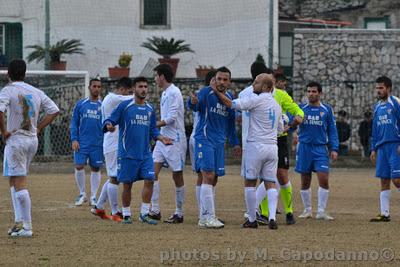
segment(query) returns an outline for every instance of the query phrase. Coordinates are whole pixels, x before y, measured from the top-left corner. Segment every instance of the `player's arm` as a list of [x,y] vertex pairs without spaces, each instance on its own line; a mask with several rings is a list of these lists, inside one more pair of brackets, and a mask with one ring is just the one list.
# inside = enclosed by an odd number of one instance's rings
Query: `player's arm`
[[228,133],[228,139],[229,143],[233,148],[233,153],[235,157],[240,157],[241,153],[241,149],[237,135],[235,121],[235,112],[232,108],[229,112],[230,112],[228,119],[228,130],[227,135]]
[[[370,160],[373,162],[375,162],[376,158],[376,147],[377,129],[377,119],[375,111],[374,113],[372,123],[372,128],[371,145],[370,149],[371,151],[370,156]],[[375,109],[376,111],[376,108]]]
[[339,147],[339,142],[337,130],[335,121],[332,108],[330,110],[327,123],[328,123],[327,132],[328,130],[328,141],[331,152],[330,153],[332,159],[335,160],[337,159]]
[[233,108],[232,105],[232,100],[223,93],[217,90],[216,88],[212,87],[211,87],[213,91],[217,96],[223,104],[229,108]]
[[41,96],[41,103],[46,113],[46,114],[43,118],[38,124],[37,128],[37,132],[38,134],[47,126],[52,122],[53,122],[55,118],[59,115],[59,109],[52,99],[51,100],[48,96],[43,93]]
[[7,131],[4,114],[6,110],[9,105],[10,101],[10,97],[7,89],[4,89],[0,91],[0,130],[4,140],[6,140],[11,134],[11,133]]
[[302,123],[304,117],[304,113],[302,109],[294,102],[292,98],[287,92],[283,92],[281,106],[282,104],[282,109],[287,111],[294,117],[292,121],[289,125],[292,129],[296,128],[298,125]]
[[171,145],[173,144],[173,140],[165,136],[161,135],[157,127],[155,112],[153,111],[151,115],[150,122],[150,135],[152,139],[160,141],[165,145]]
[[73,114],[70,125],[70,137],[72,144],[72,150],[74,151],[78,151],[80,147],[78,140],[79,140],[79,135],[80,115],[80,110],[79,112],[81,102],[78,102],[74,108],[73,113]]
[[128,103],[123,102],[119,104],[116,109],[114,109],[109,117],[104,119],[103,126],[103,132],[105,133],[109,131],[110,132],[114,132],[115,130],[115,126],[119,124],[119,123],[122,118],[123,112]]
[[162,127],[171,124],[178,120],[179,108],[180,108],[181,98],[182,96],[179,94],[174,94],[169,98],[171,102],[169,106],[169,109],[167,115],[164,119],[164,120],[157,121],[156,125],[158,126],[156,127]]
[[196,93],[190,92],[190,96],[187,101],[187,105],[189,109],[196,112],[201,111],[202,107],[203,104],[204,106],[205,100],[204,92],[207,89],[203,88],[198,92]]

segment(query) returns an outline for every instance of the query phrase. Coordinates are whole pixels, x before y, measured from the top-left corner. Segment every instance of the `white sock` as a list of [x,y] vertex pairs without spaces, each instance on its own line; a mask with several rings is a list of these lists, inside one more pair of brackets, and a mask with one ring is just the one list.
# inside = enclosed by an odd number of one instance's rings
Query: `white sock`
[[275,220],[276,222],[276,213],[278,198],[278,193],[277,189],[273,188],[267,190],[268,200],[269,218],[269,220]]
[[183,216],[183,207],[185,195],[185,186],[180,186],[182,187],[176,187],[176,209],[175,213],[179,216]]
[[24,190],[17,191],[15,194],[16,198],[20,205],[23,224],[23,227],[28,230],[32,230],[31,211],[31,201],[29,193],[27,189],[22,189]]
[[249,215],[249,220],[250,222],[254,222],[256,219],[256,188],[254,187],[245,187],[244,189],[245,199],[247,211],[248,217]]
[[321,187],[319,187],[318,192],[318,212],[325,212],[329,195],[329,190],[327,190]]
[[22,222],[21,209],[19,202],[16,197],[16,193],[15,188],[14,186],[10,188],[11,194],[12,203],[14,211],[15,218],[15,222]]
[[151,211],[154,213],[159,213],[160,211],[159,198],[160,192],[160,188],[159,181],[154,181],[153,190],[151,201]]
[[197,186],[196,184],[196,198],[198,206],[199,214],[199,219],[201,216],[202,212],[201,197],[201,186]]
[[208,184],[202,184],[201,187],[201,199],[202,203],[203,211],[201,218],[203,219],[207,219],[215,217],[215,210],[214,203],[213,192],[212,190],[213,186]]
[[383,190],[385,191],[381,191],[380,195],[380,199],[381,215],[388,216],[390,215],[390,202],[391,190]]
[[257,188],[256,191],[256,211],[259,212],[259,207],[260,203],[264,200],[265,197],[267,197],[267,190],[265,188],[264,182],[261,182]]
[[81,195],[84,194],[85,194],[85,182],[86,184],[85,177],[85,171],[84,169],[80,170],[75,169],[75,179],[79,189]]
[[124,217],[127,216],[131,216],[131,213],[130,206],[128,207],[122,207],[122,212]]
[[107,200],[108,196],[108,190],[109,180],[107,180],[104,184],[101,191],[99,198],[96,204],[96,207],[99,209],[104,209],[104,205]]
[[305,190],[300,190],[302,202],[303,202],[304,208],[305,210],[310,211],[312,210],[311,199],[311,195],[312,193],[311,188],[309,188]]
[[143,203],[142,201],[141,208],[141,212],[140,210],[141,215],[144,215],[149,214],[150,209],[150,205],[152,204],[148,203]]
[[111,183],[109,183],[107,189],[108,197],[112,215],[114,215],[119,211],[118,206],[118,185]]
[[90,178],[91,182],[91,198],[96,198],[97,192],[100,185],[101,179],[101,172],[99,171],[97,172],[93,172],[92,170]]

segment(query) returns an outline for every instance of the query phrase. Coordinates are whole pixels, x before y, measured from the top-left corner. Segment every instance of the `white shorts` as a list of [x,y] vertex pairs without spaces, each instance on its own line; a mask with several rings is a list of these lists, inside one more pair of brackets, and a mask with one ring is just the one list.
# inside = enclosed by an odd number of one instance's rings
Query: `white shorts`
[[193,137],[190,137],[189,142],[189,154],[191,162],[192,171],[196,172],[195,171],[195,161],[196,161],[194,153],[195,145],[195,141]]
[[4,151],[3,176],[7,177],[16,176],[27,176],[29,169],[30,164],[35,155],[37,151],[38,145],[38,140],[36,136],[12,135],[7,139],[6,144]]
[[244,157],[244,169],[245,179],[252,180],[259,178],[265,181],[270,182],[276,182],[277,180],[278,151],[278,148],[276,144],[266,145],[268,144],[261,144],[253,142],[248,142],[246,146]]
[[105,161],[107,173],[108,177],[117,177],[117,163],[118,151],[114,151],[104,154]]
[[180,142],[175,142],[171,145],[165,145],[161,142],[157,140],[153,153],[153,159],[154,163],[167,163],[169,167],[173,172],[182,171],[184,168],[187,146],[186,142],[186,138],[180,140]]

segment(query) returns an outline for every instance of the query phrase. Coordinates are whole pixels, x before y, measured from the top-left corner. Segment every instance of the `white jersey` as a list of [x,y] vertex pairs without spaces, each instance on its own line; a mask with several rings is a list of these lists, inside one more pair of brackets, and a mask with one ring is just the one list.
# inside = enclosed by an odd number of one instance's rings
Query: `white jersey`
[[186,139],[185,135],[184,118],[184,104],[182,95],[180,89],[173,84],[171,84],[162,94],[160,102],[160,106],[161,120],[165,122],[166,126],[161,127],[160,133],[165,136],[169,137],[177,141],[178,141],[184,138]]
[[[249,125],[249,111],[247,110],[242,110],[241,122],[242,126],[242,149],[245,150],[246,146],[246,140],[248,135]],[[251,85],[246,88],[239,93],[239,99],[242,99],[248,97],[252,95],[256,95],[253,91],[253,86]]]
[[246,142],[255,142],[261,144],[276,144],[278,132],[283,130],[282,117],[282,112],[281,108],[270,93],[262,93],[258,95],[255,94],[241,99],[236,99],[232,101],[232,108],[249,111],[249,130]]
[[42,91],[24,82],[13,82],[4,87],[0,92],[0,111],[4,113],[7,109],[7,131],[16,134],[20,134],[30,136],[37,136],[37,123],[41,107],[45,109],[46,114],[52,114],[56,113],[60,110],[55,103]]
[[190,136],[190,138],[194,138],[195,131],[198,123],[199,121],[199,116],[198,112],[193,112],[193,127],[192,132]]
[[[103,122],[108,118],[109,118],[111,114],[118,105],[122,102],[126,100],[132,99],[134,97],[131,95],[121,95],[110,92],[104,99],[101,106],[102,118]],[[103,153],[105,154],[119,150],[118,149],[118,139],[119,135],[118,126],[117,124],[115,127],[116,128],[114,132],[109,132],[109,131],[104,134],[103,145]]]

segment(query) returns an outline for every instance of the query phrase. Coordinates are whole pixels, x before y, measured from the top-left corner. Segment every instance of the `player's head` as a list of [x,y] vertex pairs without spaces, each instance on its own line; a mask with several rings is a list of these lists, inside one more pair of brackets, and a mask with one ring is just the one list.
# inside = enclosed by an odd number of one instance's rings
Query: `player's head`
[[155,81],[158,87],[163,88],[169,84],[172,83],[174,76],[172,68],[169,64],[161,64],[154,68],[155,74]]
[[24,60],[20,59],[15,59],[10,62],[8,66],[8,76],[11,81],[23,81],[25,77],[26,69],[26,64]]
[[223,92],[227,90],[230,85],[231,81],[231,72],[228,68],[224,67],[221,67],[216,70],[215,83],[216,81],[216,87],[218,91]]
[[100,95],[101,91],[101,83],[100,79],[96,78],[92,78],[89,82],[89,91],[90,95],[92,98],[96,98]]
[[251,71],[252,79],[254,81],[256,77],[260,74],[265,73],[271,74],[273,73],[271,69],[267,68],[265,64],[264,63],[255,61],[255,62],[252,63],[250,71]]
[[347,112],[344,110],[340,110],[338,113],[338,120],[341,121],[345,121],[345,120],[347,116]]
[[136,99],[137,98],[143,100],[147,97],[148,93],[148,81],[145,77],[139,76],[140,77],[136,77],[133,81],[133,91]]
[[258,75],[257,75],[252,85],[253,87],[253,92],[257,94],[259,94],[265,92],[270,92],[273,90],[274,82],[273,84],[273,79],[270,74],[267,74],[263,73]]
[[322,87],[318,82],[312,81],[307,84],[307,96],[309,103],[314,104],[318,103],[320,100],[322,93]]
[[382,100],[386,100],[390,94],[391,92],[392,87],[392,83],[391,79],[386,76],[381,76],[376,79],[376,85],[375,90],[376,88],[378,98]]
[[364,117],[367,121],[368,120],[372,119],[372,112],[371,111],[368,111],[364,112]]
[[276,73],[275,75],[274,73],[275,81],[275,87],[283,90],[286,90],[287,84],[287,80],[284,74],[280,73]]
[[209,86],[211,82],[211,80],[215,77],[216,73],[216,71],[214,70],[212,70],[210,71],[206,74],[204,82],[205,86]]
[[130,78],[126,77],[123,77],[118,80],[116,92],[119,94],[123,95],[127,95],[132,94],[132,82]]

